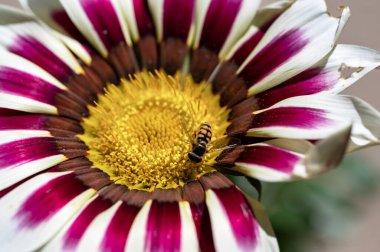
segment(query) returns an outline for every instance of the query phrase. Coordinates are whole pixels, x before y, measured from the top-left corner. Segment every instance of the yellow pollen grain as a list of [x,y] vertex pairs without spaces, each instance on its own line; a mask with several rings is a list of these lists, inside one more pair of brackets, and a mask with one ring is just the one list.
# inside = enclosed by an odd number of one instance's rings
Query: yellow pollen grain
[[190,77],[178,74],[174,77],[161,72],[152,73],[142,72],[133,76],[128,80],[123,80],[120,86],[109,84],[105,94],[100,96],[97,104],[90,107],[90,116],[83,121],[82,125],[85,130],[84,134],[79,136],[89,148],[88,155],[89,160],[93,162],[93,167],[103,170],[115,183],[124,185],[131,189],[135,189],[151,191],[156,188],[168,189],[176,188],[196,179],[209,172],[214,170],[206,164],[210,157],[206,155],[203,162],[196,164],[188,160],[188,154],[192,147],[193,135],[202,123],[207,122],[212,125],[213,139],[223,136],[229,124],[227,121],[228,113],[227,109],[219,107],[219,96],[213,94],[209,83],[195,84]]

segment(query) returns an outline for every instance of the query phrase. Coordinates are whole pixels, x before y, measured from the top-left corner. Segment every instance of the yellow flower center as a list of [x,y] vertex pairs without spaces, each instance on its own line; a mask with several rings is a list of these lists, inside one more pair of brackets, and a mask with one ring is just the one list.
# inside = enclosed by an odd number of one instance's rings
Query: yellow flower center
[[131,189],[135,189],[151,191],[156,188],[166,189],[179,187],[202,176],[207,173],[215,170],[209,166],[215,157],[211,152],[207,152],[202,158],[202,162],[198,163],[189,160],[188,153],[193,150],[194,135],[202,123],[207,122],[212,126],[212,140],[223,136],[229,124],[227,120],[228,110],[219,106],[219,96],[213,94],[209,83],[195,84],[189,75],[178,74],[173,77],[161,72],[152,73],[142,72],[135,75],[129,80],[123,80],[120,86],[109,85],[105,94],[100,96],[98,103],[90,108],[90,116],[83,121],[82,125],[85,130],[84,134],[79,136],[89,148],[88,157],[93,163],[93,167],[98,168],[108,174],[115,183],[124,185]]

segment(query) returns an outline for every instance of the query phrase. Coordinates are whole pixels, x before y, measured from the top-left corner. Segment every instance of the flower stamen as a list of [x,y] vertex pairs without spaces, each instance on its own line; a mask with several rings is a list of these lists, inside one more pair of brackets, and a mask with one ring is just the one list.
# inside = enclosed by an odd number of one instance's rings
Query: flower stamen
[[193,134],[203,122],[208,121],[213,127],[213,138],[221,137],[229,125],[228,120],[228,110],[219,106],[219,96],[213,94],[208,83],[195,84],[190,77],[178,74],[174,78],[162,72],[150,73],[144,72],[135,75],[129,80],[123,80],[121,86],[109,85],[105,95],[100,95],[98,105],[90,107],[90,117],[86,118],[82,124],[86,133],[80,136],[89,148],[88,159],[94,163],[93,167],[99,168],[109,175],[114,182],[124,185],[131,189],[135,189],[151,191],[155,188],[169,189],[176,188],[215,170],[206,164],[209,158],[206,154],[202,163],[196,164],[188,159],[188,154],[192,147]]

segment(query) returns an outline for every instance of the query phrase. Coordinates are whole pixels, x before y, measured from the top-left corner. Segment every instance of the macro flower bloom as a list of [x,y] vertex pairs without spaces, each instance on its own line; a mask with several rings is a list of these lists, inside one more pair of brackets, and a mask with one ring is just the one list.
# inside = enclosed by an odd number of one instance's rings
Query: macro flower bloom
[[0,251],[62,250],[99,251],[278,251],[278,246],[262,206],[230,181],[228,176],[241,175],[269,182],[288,181],[313,177],[336,166],[347,152],[379,143],[380,114],[361,99],[337,94],[380,65],[380,54],[373,50],[355,45],[335,45],[349,15],[348,7],[342,8],[341,18],[329,15],[323,0],[280,1],[260,9],[258,0],[21,0],[25,12],[2,6],[0,11]]

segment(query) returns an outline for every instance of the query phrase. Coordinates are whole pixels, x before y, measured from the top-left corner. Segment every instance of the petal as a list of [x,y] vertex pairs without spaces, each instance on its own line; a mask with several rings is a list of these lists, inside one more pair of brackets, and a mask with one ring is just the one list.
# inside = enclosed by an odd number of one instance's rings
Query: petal
[[10,192],[0,199],[0,225],[8,228],[0,230],[0,250],[5,251],[9,251],[36,250],[49,240],[86,202],[94,193],[94,189],[89,189],[76,179],[74,173],[45,173],[26,182]]
[[145,0],[134,0],[132,1],[121,1],[121,7],[123,11],[124,16],[128,23],[132,37],[135,42],[139,40],[140,37],[144,37],[148,35],[154,35],[155,33],[152,17],[151,17],[148,9],[145,4]]
[[191,208],[189,203],[187,202],[181,202],[179,203],[181,222],[181,232],[180,230],[181,236],[181,243],[180,248],[181,246],[181,251],[199,251],[199,245],[196,228],[193,217]]
[[[321,93],[337,94],[354,83],[372,70],[380,65],[380,55],[377,51],[363,47],[351,45],[338,45],[330,55],[314,66],[297,75],[289,80],[275,87],[255,96],[259,108],[266,108],[280,101],[293,96],[307,95]],[[355,71],[349,76],[344,76],[343,71],[346,69],[351,69]]]
[[29,61],[14,54],[4,51],[0,51],[0,66],[0,108],[17,110],[27,112],[57,114],[58,110],[54,105],[55,96],[67,89],[67,88],[52,76],[36,65]]
[[148,251],[177,251],[180,249],[181,241],[181,218],[179,206],[178,202],[163,202],[153,201],[150,209],[146,228],[145,245],[145,249]]
[[[78,74],[83,73],[83,69],[69,50],[65,47],[63,43],[52,35],[44,28],[35,22],[33,21],[26,21],[20,22],[12,21],[6,22],[2,21],[0,28],[0,32],[4,35],[0,37],[0,44],[8,50],[30,60],[44,69],[61,81],[67,81],[68,78],[75,73]],[[6,9],[0,8],[0,13],[10,16],[12,13],[7,13]]]
[[[83,132],[83,130],[79,124],[79,123],[69,119],[61,117],[54,117],[42,115],[20,115],[18,116],[12,116],[0,117],[0,139],[7,138],[9,136],[15,136],[13,137],[22,136],[52,136],[50,135],[59,136],[74,136]],[[0,140],[0,144],[3,141]]]
[[160,42],[169,38],[174,38],[179,39],[189,44],[192,39],[193,21],[193,14],[195,7],[195,0],[186,0],[182,1],[179,5],[177,0],[148,0],[148,4],[153,17],[154,22],[157,36],[157,40]]
[[[264,91],[279,84],[284,81],[296,75],[310,67],[320,60],[331,51],[334,46],[337,36],[344,23],[338,19],[330,16],[326,11],[325,1],[321,0],[298,0],[276,20],[266,33],[260,42],[240,68],[239,67],[238,73],[246,82],[249,89],[249,95],[253,95]],[[347,10],[343,14],[348,15]],[[341,18],[345,20],[346,16]]]
[[330,135],[352,123],[352,129],[351,140],[355,146],[364,146],[377,143],[379,138],[378,131],[374,125],[380,123],[380,114],[376,110],[366,103],[357,98],[346,96],[324,95],[312,95],[308,96],[301,96],[290,98],[278,103],[267,109],[255,112],[251,128],[248,131],[248,135],[262,137],[271,137],[302,139],[324,139],[326,135]]
[[230,168],[243,174],[263,181],[272,182],[279,182],[311,178],[336,167],[341,161],[347,148],[349,141],[351,127],[346,127],[314,145],[306,141],[283,139],[272,140],[267,142],[248,146],[243,154],[236,160],[235,167]]
[[19,0],[19,1],[23,8],[33,13],[39,21],[48,26],[54,31],[58,38],[59,38],[69,47],[72,52],[84,62],[89,66],[91,62],[91,49],[85,44],[86,42],[85,38],[82,36],[80,32],[71,21],[69,17],[60,3],[59,0]]
[[145,238],[147,235],[147,227],[148,219],[152,202],[151,200],[148,200],[144,205],[137,215],[132,225],[130,232],[130,234],[127,240],[127,246],[125,251],[130,252],[140,252],[146,251],[145,246]]
[[106,232],[108,226],[112,220],[112,218],[116,213],[122,203],[119,201],[111,207],[97,216],[87,229],[82,238],[78,246],[78,251],[103,251],[101,245]]
[[125,249],[127,240],[130,233],[131,227],[134,220],[140,209],[139,207],[134,206],[124,203],[118,208],[118,209],[107,228],[105,235],[102,241],[102,247],[104,251],[122,251]]
[[0,190],[4,189],[30,176],[47,169],[68,159],[59,151],[58,147],[53,138],[49,137],[32,137],[25,135],[27,136],[19,136],[11,141],[0,145]]
[[61,0],[60,2],[75,25],[93,46],[105,57],[107,57],[111,48],[120,44],[121,43],[132,44],[127,25],[123,18],[119,2],[115,0],[100,1],[90,0],[73,1]]
[[228,54],[227,59],[234,62],[238,65],[241,65],[258,44],[268,29],[273,23],[293,2],[293,1],[286,0],[273,3],[258,10],[253,21],[253,25],[249,29],[235,44]]
[[256,0],[252,1],[253,0],[210,0],[206,1],[202,0],[198,0],[197,5],[195,47],[204,47],[219,54],[220,58],[224,58],[234,44],[248,28],[252,21],[260,1]]
[[277,245],[275,238],[269,236],[260,226],[249,204],[242,194],[236,187],[232,186],[233,187],[218,189],[210,189],[206,191],[206,200],[207,206],[210,212],[211,223],[212,227],[215,247],[217,251],[279,251]]
[[107,209],[112,205],[110,201],[101,199],[103,198],[96,196],[89,201],[75,217],[73,217],[69,224],[59,232],[59,234],[52,239],[44,248],[44,251],[63,250],[74,250],[77,246],[87,229],[93,220],[101,213]]

